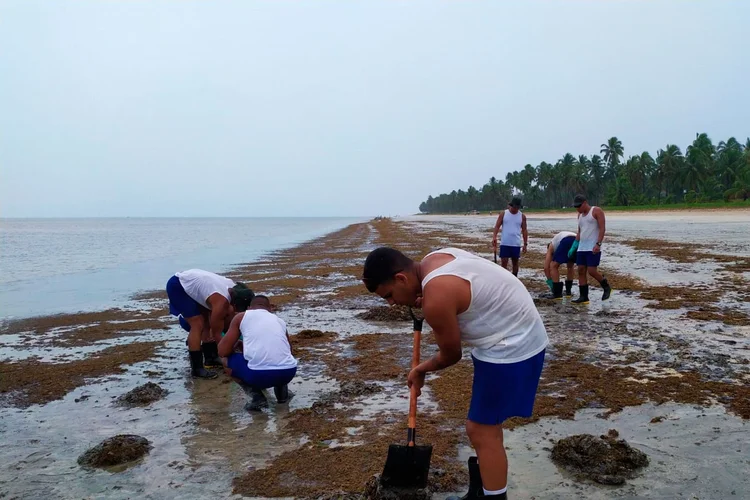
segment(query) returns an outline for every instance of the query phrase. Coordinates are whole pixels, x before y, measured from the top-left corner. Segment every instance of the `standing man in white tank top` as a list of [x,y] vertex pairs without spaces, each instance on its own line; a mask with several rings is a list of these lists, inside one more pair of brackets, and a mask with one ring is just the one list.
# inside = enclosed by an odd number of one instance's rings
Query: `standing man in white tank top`
[[507,458],[503,443],[502,421],[515,416],[531,417],[548,341],[547,333],[531,296],[518,279],[490,261],[460,249],[446,248],[429,254],[420,262],[413,261],[397,250],[383,247],[368,254],[363,271],[363,281],[368,289],[393,304],[422,307],[425,319],[432,328],[439,350],[435,356],[421,363],[409,373],[408,387],[416,387],[418,395],[428,373],[442,370],[456,364],[462,357],[462,340],[471,345],[474,374],[466,431],[478,457],[469,458],[470,491],[467,498],[486,496],[503,500],[507,498]]
[[528,236],[526,221],[526,216],[519,210],[522,206],[522,200],[518,197],[514,197],[508,205],[510,207],[499,214],[494,229],[492,243],[494,251],[497,251],[497,237],[498,233],[502,227],[499,255],[502,267],[508,269],[508,259],[512,260],[512,273],[517,277],[519,269],[519,261],[522,250],[525,255],[527,250]]
[[587,282],[587,275],[590,275],[599,282],[603,289],[602,300],[607,300],[611,293],[611,288],[607,280],[598,270],[601,257],[601,249],[606,230],[605,214],[601,208],[590,206],[585,196],[580,194],[575,196],[573,205],[578,211],[577,255],[576,261],[579,273],[579,297],[571,302],[578,304],[589,304],[589,286]]

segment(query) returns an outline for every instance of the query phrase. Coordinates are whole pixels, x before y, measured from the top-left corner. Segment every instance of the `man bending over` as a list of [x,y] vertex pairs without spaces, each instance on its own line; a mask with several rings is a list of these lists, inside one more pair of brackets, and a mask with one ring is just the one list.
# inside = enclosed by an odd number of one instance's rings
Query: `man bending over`
[[462,340],[473,346],[474,376],[466,432],[478,456],[469,460],[469,477],[482,479],[470,481],[469,497],[488,496],[503,500],[507,497],[507,459],[503,441],[502,421],[514,416],[527,417],[531,416],[548,340],[546,331],[532,298],[521,282],[514,276],[488,260],[460,249],[446,248],[429,254],[419,262],[413,261],[397,250],[390,248],[378,248],[369,254],[364,265],[363,280],[368,289],[393,304],[412,306],[421,305],[426,322],[432,327],[439,350],[437,354],[410,371],[408,378],[409,387],[416,386],[418,395],[427,373],[442,370],[456,364],[462,357]]

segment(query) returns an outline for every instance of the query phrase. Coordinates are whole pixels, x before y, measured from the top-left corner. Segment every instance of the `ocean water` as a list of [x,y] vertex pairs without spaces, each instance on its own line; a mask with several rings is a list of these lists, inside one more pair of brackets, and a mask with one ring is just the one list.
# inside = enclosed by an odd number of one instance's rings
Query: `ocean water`
[[220,272],[237,265],[255,261],[272,251],[292,246],[366,219],[348,218],[112,218],[62,219],[0,219],[0,319],[99,309],[121,305],[135,292],[163,288],[171,275],[180,270],[198,268]]

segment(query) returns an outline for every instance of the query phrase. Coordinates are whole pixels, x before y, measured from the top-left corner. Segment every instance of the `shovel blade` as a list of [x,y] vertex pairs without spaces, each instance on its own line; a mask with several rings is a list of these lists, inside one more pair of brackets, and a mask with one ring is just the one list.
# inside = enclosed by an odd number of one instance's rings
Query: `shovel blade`
[[386,487],[399,488],[423,488],[427,486],[428,477],[432,451],[432,446],[411,446],[397,445],[391,444],[389,448],[384,470],[380,480],[382,485]]

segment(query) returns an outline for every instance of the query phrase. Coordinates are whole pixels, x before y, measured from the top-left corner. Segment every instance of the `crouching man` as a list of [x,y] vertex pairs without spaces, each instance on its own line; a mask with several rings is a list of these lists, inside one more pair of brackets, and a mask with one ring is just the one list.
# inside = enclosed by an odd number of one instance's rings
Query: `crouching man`
[[[273,388],[278,403],[286,403],[292,396],[288,389],[288,385],[296,374],[297,362],[293,355],[286,324],[283,320],[271,312],[272,307],[268,298],[262,295],[256,295],[252,300],[247,311],[234,316],[226,334],[219,343],[218,348],[219,355],[223,358],[226,373],[245,390],[251,399],[244,408],[249,411],[259,411],[269,405],[262,389]],[[240,335],[244,338],[238,346]]]

